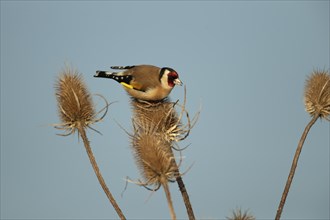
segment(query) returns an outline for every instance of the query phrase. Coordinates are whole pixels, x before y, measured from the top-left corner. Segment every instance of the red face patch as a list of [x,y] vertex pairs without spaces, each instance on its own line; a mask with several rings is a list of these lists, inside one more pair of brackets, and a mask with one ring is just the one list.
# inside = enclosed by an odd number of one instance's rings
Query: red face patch
[[174,71],[173,71],[169,73],[168,74],[168,84],[170,87],[174,87],[175,86],[174,81],[174,80],[178,78],[178,73]]

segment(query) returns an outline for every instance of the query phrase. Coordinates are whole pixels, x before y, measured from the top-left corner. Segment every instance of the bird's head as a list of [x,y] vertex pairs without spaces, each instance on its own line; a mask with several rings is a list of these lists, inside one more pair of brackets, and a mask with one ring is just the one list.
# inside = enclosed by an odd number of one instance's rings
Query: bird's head
[[173,69],[168,67],[162,67],[160,71],[160,80],[163,86],[172,89],[175,85],[179,85],[181,86],[183,84],[179,77],[178,73]]

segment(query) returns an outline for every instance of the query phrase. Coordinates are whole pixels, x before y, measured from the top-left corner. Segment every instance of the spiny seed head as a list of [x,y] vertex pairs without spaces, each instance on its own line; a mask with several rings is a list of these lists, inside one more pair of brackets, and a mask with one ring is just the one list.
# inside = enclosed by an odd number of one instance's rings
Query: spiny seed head
[[141,102],[134,100],[132,100],[133,113],[133,117],[135,121],[143,120],[144,121],[148,121],[150,125],[151,124],[154,124],[158,132],[162,132],[163,133],[167,131],[169,129],[174,126],[181,126],[181,122],[177,119],[179,119],[177,114],[174,108],[175,103],[167,101],[167,100],[161,102],[155,103]]
[[165,140],[156,130],[152,128],[152,125],[146,125],[134,124],[135,133],[132,137],[132,149],[138,166],[145,180],[145,183],[140,185],[153,185],[160,186],[163,180],[171,181],[175,179],[175,176],[177,169],[173,153],[172,152],[170,143]]
[[74,132],[78,125],[80,125],[84,127],[93,122],[95,118],[95,111],[91,96],[81,76],[76,69],[75,71],[67,66],[61,73],[55,85],[56,93],[57,104],[58,106],[59,116],[62,122],[61,129],[71,130],[72,132],[70,134]]
[[[167,99],[157,102],[151,102],[132,99],[133,121],[133,125],[134,133],[130,135],[132,139],[132,149],[138,166],[144,178],[145,182],[139,182],[136,184],[144,186],[149,189],[147,185],[156,185],[155,189],[151,190],[157,190],[164,182],[173,181],[179,176],[184,175],[179,173],[178,169],[181,164],[181,149],[173,146],[178,142],[184,139],[188,136],[190,131],[196,122],[199,114],[193,118],[192,123],[191,123],[189,115],[185,108],[185,100],[183,105],[181,105],[177,102],[173,103]],[[178,150],[180,153],[180,160],[179,164],[176,163],[172,149]],[[187,125],[182,124],[181,120],[185,115],[187,120]],[[181,109],[179,116],[175,109],[177,107]]]
[[306,81],[304,99],[306,111],[311,115],[313,116],[317,114],[322,118],[328,119],[329,121],[330,107],[330,74],[326,71],[314,71],[311,75]]
[[[142,123],[148,122],[148,124],[152,124],[156,128],[158,133],[162,134],[164,139],[168,141],[173,141],[178,142],[183,140],[189,135],[190,131],[196,122],[197,122],[199,113],[194,117],[191,121],[188,113],[185,108],[185,102],[182,106],[177,102],[174,103],[167,100],[161,102],[155,103],[150,103],[145,101],[141,102],[140,101],[132,100],[133,114],[133,119],[137,122],[142,121]],[[187,124],[182,124],[181,119],[185,116],[187,120]],[[174,107],[182,108],[180,114],[178,115]]]
[[237,209],[232,212],[232,216],[231,217],[227,217],[227,220],[255,220],[256,218],[251,214],[247,211],[242,212],[242,210],[241,209]]

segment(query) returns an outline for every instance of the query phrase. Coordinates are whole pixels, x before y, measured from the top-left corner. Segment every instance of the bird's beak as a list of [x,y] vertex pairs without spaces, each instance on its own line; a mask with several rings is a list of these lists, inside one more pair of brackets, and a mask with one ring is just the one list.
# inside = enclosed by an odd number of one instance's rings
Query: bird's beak
[[183,85],[182,81],[178,78],[175,78],[177,79],[173,79],[175,80],[173,81],[175,85],[179,85],[182,86]]

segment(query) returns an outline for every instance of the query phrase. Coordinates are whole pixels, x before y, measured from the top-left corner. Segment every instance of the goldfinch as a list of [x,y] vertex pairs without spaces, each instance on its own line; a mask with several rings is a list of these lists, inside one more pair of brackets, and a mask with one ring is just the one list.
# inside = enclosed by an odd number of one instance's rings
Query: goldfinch
[[112,66],[111,69],[123,70],[119,72],[103,71],[96,71],[95,77],[109,78],[115,80],[123,85],[125,90],[133,97],[140,100],[151,101],[157,101],[162,100],[167,97],[175,85],[183,85],[179,78],[178,74],[174,69],[167,67],[160,68],[155,66],[149,65],[137,65],[135,66]]

